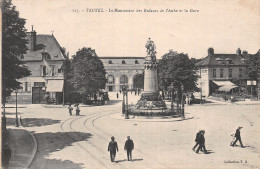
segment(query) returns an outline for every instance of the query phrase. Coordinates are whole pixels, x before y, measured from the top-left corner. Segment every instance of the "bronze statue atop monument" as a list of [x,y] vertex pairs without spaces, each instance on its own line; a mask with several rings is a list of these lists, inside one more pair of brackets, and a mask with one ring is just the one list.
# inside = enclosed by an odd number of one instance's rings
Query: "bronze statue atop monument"
[[145,46],[146,48],[147,56],[145,57],[144,68],[144,90],[139,101],[138,102],[136,106],[137,109],[166,109],[166,105],[164,101],[162,99],[159,94],[158,87],[157,68],[158,64],[156,61],[156,47],[154,42],[149,38]]

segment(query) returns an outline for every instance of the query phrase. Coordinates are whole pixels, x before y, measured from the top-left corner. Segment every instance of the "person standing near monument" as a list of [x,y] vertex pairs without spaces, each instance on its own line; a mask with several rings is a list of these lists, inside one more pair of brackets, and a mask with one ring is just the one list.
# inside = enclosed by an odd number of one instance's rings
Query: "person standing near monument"
[[68,108],[69,110],[69,114],[72,115],[72,113],[73,107],[72,109],[71,105],[70,103]]
[[241,142],[240,143],[240,145],[243,149],[244,148],[241,138],[240,133],[240,129],[244,127],[241,127],[239,126],[236,131],[235,136],[236,140],[234,142],[231,146],[235,147],[233,146],[235,146],[237,141]]
[[134,144],[132,140],[131,141],[130,136],[127,136],[127,139],[125,143],[124,150],[128,151],[127,152],[127,158],[129,162],[131,160],[132,162],[132,151],[134,148]]
[[118,146],[116,141],[114,141],[115,139],[114,135],[113,137],[112,135],[111,140],[109,143],[108,148],[109,153],[110,151],[110,156],[111,162],[114,162],[116,155],[116,151],[118,151]]

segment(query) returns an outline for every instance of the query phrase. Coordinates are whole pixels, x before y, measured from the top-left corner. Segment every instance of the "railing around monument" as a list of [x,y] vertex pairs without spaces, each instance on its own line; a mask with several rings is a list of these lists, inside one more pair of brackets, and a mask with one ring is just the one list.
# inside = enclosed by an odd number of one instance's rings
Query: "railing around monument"
[[181,117],[183,114],[184,116],[184,110],[181,108],[174,107],[173,109],[168,108],[156,109],[149,108],[145,109],[137,109],[135,105],[128,105],[127,110],[129,115],[142,116],[148,116],[153,117],[164,116]]

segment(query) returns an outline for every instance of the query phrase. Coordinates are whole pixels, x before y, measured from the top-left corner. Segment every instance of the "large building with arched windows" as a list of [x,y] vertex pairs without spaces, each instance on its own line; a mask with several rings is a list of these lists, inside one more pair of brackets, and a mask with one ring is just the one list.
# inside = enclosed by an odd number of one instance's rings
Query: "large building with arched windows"
[[133,79],[136,74],[141,74],[144,70],[144,57],[100,57],[104,65],[105,69],[107,73],[107,78],[106,91],[118,91],[122,90],[122,86],[125,85],[130,89],[134,89],[133,84]]

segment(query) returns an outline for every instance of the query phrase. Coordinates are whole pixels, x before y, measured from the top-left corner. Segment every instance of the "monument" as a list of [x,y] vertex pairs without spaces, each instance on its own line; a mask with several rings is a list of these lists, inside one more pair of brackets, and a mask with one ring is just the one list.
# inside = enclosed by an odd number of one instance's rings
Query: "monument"
[[160,95],[158,90],[158,86],[157,71],[158,65],[156,61],[156,47],[153,41],[149,38],[145,46],[147,50],[147,56],[145,57],[144,68],[144,90],[139,101],[137,103],[136,107],[137,109],[150,110],[159,110],[166,109],[166,105],[164,101],[162,99]]

